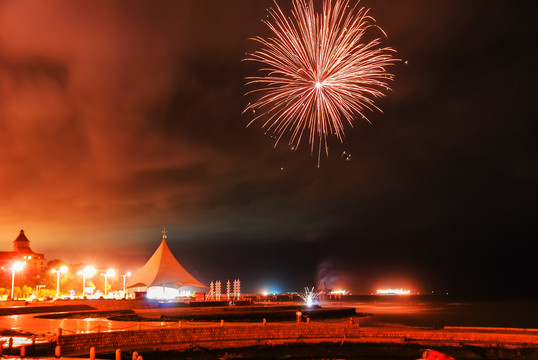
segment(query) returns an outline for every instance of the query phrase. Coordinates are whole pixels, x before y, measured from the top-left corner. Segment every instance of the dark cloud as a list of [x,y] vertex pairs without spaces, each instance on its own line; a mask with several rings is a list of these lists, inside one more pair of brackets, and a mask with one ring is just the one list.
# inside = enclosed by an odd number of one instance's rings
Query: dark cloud
[[[36,248],[49,256],[83,261],[110,253],[101,261],[141,264],[156,247],[162,224],[170,228],[170,241],[181,261],[208,281],[220,276],[245,277],[247,288],[258,291],[258,281],[281,281],[283,290],[297,290],[327,276],[357,291],[370,292],[375,285],[400,283],[422,289],[438,287],[466,291],[484,291],[498,284],[515,290],[537,276],[530,256],[536,248],[524,242],[535,237],[536,172],[535,124],[533,110],[536,21],[522,3],[475,1],[362,1],[388,35],[386,44],[395,48],[402,62],[395,67],[396,79],[391,93],[379,103],[384,112],[369,115],[372,124],[363,122],[346,131],[345,143],[331,142],[329,158],[323,157],[319,168],[306,143],[294,152],[284,143],[273,149],[274,140],[255,124],[245,128],[252,115],[240,113],[253,96],[245,95],[245,77],[255,74],[257,65],[240,60],[257,46],[249,37],[268,34],[260,20],[271,1],[92,2],[87,4],[59,1],[0,1],[0,219],[0,232],[7,248],[22,226]],[[339,155],[351,154],[351,162]]]

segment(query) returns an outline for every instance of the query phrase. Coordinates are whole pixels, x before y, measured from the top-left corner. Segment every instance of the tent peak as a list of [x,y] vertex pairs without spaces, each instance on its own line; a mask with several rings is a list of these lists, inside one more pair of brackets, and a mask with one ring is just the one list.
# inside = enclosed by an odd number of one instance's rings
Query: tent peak
[[171,252],[166,242],[166,227],[163,230],[163,237],[160,245],[143,267],[133,276],[130,279],[128,287],[133,287],[144,286],[148,287],[153,286],[160,286],[177,287],[187,286],[206,287],[185,270]]

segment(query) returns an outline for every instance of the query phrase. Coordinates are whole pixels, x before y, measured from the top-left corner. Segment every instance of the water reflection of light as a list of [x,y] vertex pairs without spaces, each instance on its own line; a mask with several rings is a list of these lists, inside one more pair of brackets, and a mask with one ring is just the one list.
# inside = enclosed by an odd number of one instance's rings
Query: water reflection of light
[[[113,321],[103,318],[92,318],[94,317],[82,318],[48,319],[35,317],[35,314],[25,314],[21,315],[12,315],[1,318],[1,324],[4,329],[11,329],[15,331],[29,331],[41,337],[48,337],[49,341],[52,335],[57,333],[60,327],[65,335],[77,333],[86,333],[105,332],[127,330],[125,329],[133,330],[137,325],[127,321]],[[158,321],[153,323],[152,327],[160,327],[169,326],[164,322]],[[31,341],[31,337],[23,337],[24,341]],[[6,341],[10,339],[8,336]]]
[[[13,346],[15,347],[24,345],[28,345],[32,344],[32,339],[31,337],[23,336],[0,336],[0,343],[3,343],[8,344],[10,338],[14,339],[13,340]],[[47,342],[47,339],[43,338],[36,338],[35,341],[37,343],[42,343]]]
[[11,329],[13,330],[17,330],[19,327],[19,315],[12,315],[8,317],[11,319]]

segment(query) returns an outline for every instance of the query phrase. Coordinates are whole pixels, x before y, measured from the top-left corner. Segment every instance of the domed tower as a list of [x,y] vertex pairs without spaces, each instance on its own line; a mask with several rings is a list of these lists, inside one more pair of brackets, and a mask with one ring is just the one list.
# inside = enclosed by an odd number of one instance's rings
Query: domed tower
[[17,238],[13,241],[14,247],[14,251],[17,252],[24,254],[27,253],[33,253],[33,252],[30,248],[28,239],[24,233],[24,230],[21,229],[19,234]]
[[29,245],[30,242],[26,236],[24,230],[20,230],[20,232],[16,239],[13,241],[14,247],[13,254],[13,258],[24,263],[27,274],[32,274],[37,273],[42,270],[45,266],[45,259],[44,254],[34,253],[36,252],[32,251]]

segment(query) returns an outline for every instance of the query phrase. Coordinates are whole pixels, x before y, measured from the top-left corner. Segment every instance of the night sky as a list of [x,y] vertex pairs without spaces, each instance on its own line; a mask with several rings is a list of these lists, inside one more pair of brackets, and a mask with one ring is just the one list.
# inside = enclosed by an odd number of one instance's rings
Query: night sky
[[[536,66],[538,57],[535,11],[516,1],[408,0],[362,1],[388,35],[384,45],[395,48],[401,61],[393,70],[397,77],[388,96],[377,103],[385,112],[367,114],[372,123],[360,122],[347,130],[344,144],[332,142],[328,157],[322,157],[320,169],[305,143],[295,152],[285,145],[273,148],[274,141],[256,124],[247,128],[251,115],[241,113],[252,97],[246,96],[245,77],[255,75],[258,65],[240,60],[258,47],[251,37],[270,35],[261,21],[272,1],[258,0],[222,1],[29,1],[1,0],[0,7],[0,235],[2,250],[9,250],[20,229],[24,229],[34,251],[73,263],[82,262],[136,271],[160,244],[162,226],[167,225],[169,246],[184,267],[202,282],[241,278],[243,292],[274,291],[299,291],[322,280],[331,288],[345,287],[356,293],[370,293],[378,287],[406,287],[423,293],[478,294],[509,293],[538,295],[537,234]],[[350,163],[340,156],[343,150],[352,155]],[[278,2],[288,9],[288,0]]]

